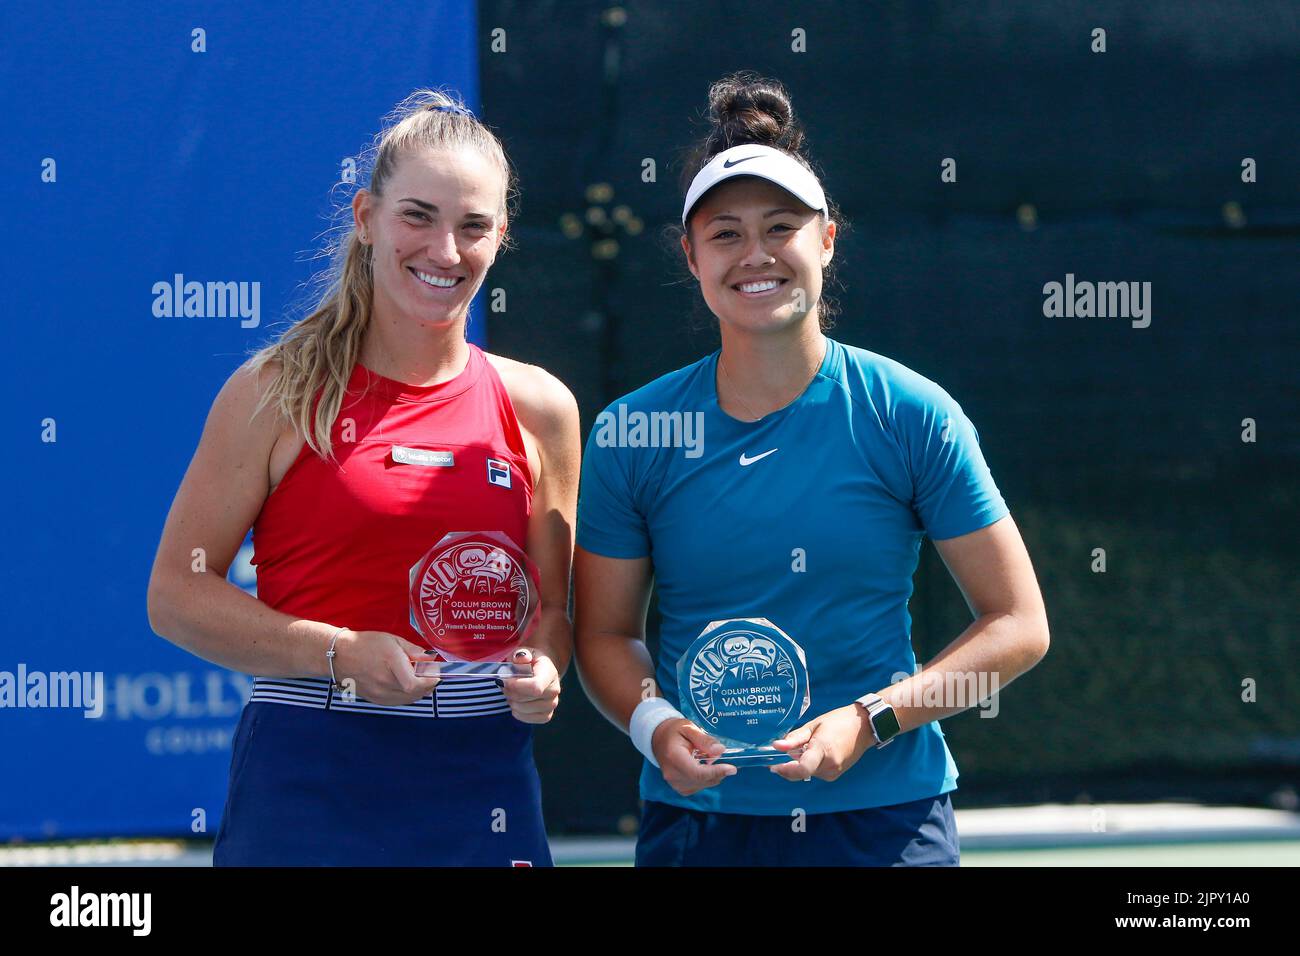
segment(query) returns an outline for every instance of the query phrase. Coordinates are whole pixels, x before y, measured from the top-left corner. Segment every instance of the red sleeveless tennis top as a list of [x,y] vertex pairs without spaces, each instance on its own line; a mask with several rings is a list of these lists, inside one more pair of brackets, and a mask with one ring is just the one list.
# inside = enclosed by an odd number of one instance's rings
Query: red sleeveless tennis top
[[524,549],[534,490],[521,430],[503,382],[482,351],[471,343],[468,364],[456,378],[430,386],[412,386],[381,376],[356,363],[331,434],[336,462],[324,461],[306,445],[262,507],[252,529],[258,598],[281,612],[359,630],[389,631],[422,647],[428,644],[409,624],[409,570],[449,531],[500,531]]

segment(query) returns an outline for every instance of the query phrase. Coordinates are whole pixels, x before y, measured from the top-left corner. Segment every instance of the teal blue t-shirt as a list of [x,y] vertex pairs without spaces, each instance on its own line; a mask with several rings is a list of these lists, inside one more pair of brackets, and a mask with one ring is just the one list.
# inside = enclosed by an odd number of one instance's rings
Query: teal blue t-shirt
[[[980,450],[978,433],[957,402],[936,383],[886,357],[828,339],[824,362],[804,393],[788,406],[750,424],[722,412],[714,386],[718,352],[651,382],[614,402],[601,413],[587,441],[579,496],[577,544],[592,553],[618,558],[651,557],[662,619],[656,677],[663,696],[678,704],[676,662],[711,620],[766,617],[802,646],[808,662],[811,705],[800,724],[916,671],[907,607],[923,535],[939,540],[965,535],[996,522],[1009,512]],[[684,798],[664,782],[660,770],[645,760],[639,785],[643,799],[712,812],[778,815],[843,811],[912,801],[956,789],[958,772],[937,721],[930,722],[865,755],[836,781],[789,782],[763,768],[746,768],[712,788]]]

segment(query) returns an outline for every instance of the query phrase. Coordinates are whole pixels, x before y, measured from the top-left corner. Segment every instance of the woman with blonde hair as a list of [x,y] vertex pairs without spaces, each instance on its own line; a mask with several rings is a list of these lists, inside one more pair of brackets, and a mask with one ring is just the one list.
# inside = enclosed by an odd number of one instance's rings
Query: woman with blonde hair
[[[550,863],[532,748],[532,726],[551,720],[572,648],[567,606],[579,453],[578,410],[569,389],[542,369],[486,353],[465,339],[470,304],[506,241],[513,174],[498,138],[451,94],[421,89],[399,104],[362,158],[361,174],[323,296],[313,310],[234,373],[220,390],[165,524],[149,587],[148,608],[153,630],[208,661],[256,676],[233,743],[229,791],[213,858],[217,865],[546,865]],[[541,610],[521,661],[531,658],[531,674],[502,680],[451,680],[417,676],[415,662],[433,657],[409,618],[408,572],[447,532],[489,531],[508,536],[539,568]],[[224,576],[251,526],[258,588],[256,599],[229,583]],[[201,547],[207,566],[196,573],[193,555]]]

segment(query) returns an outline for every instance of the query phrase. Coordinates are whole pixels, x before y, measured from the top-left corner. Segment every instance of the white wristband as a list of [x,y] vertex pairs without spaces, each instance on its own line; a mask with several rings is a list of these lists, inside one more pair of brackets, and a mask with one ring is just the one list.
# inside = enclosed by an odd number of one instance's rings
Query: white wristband
[[684,717],[681,713],[662,697],[651,697],[640,701],[630,718],[629,735],[634,746],[655,766],[659,766],[651,746],[653,735],[658,726],[666,720]]

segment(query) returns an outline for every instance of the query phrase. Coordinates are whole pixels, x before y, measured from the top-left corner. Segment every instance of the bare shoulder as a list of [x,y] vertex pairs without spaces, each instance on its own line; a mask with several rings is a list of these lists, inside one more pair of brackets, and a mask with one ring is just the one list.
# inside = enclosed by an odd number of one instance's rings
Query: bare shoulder
[[292,428],[272,399],[264,401],[279,371],[279,364],[269,360],[258,367],[249,362],[244,363],[229,376],[214,400],[205,429],[228,451],[238,448],[247,453],[267,457],[286,433],[292,433]]
[[279,418],[273,402],[263,403],[279,371],[278,362],[268,361],[257,367],[247,361],[234,370],[223,385],[213,404],[213,413],[222,415],[233,424],[242,424],[262,428],[274,428]]
[[561,434],[571,427],[576,429],[578,421],[578,407],[572,392],[563,382],[541,367],[485,352],[486,356],[500,376],[523,426],[535,436],[552,436]]

